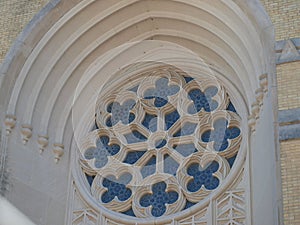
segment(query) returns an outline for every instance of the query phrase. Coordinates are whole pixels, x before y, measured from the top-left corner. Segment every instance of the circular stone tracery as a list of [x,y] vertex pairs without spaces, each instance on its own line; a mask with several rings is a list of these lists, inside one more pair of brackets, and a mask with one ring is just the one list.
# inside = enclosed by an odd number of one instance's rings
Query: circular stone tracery
[[176,213],[188,208],[202,200],[219,187],[230,171],[239,149],[241,140],[240,119],[225,90],[216,80],[206,78],[202,80],[196,80],[183,72],[171,66],[163,66],[154,70],[148,71],[131,78],[127,84],[108,88],[109,92],[101,94],[96,113],[96,121],[97,129],[89,133],[83,152],[83,162],[88,180],[91,185],[91,194],[103,205],[108,209],[132,216],[143,218],[148,217],[159,217]]

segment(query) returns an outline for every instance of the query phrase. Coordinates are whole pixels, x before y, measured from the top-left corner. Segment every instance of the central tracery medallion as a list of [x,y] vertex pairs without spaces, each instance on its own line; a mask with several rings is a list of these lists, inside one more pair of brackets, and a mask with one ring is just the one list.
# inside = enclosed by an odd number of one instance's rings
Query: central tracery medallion
[[217,189],[228,175],[238,153],[242,137],[240,127],[240,119],[223,86],[210,77],[197,79],[172,66],[162,66],[132,76],[127,80],[120,83],[113,83],[101,93],[96,110],[96,128],[88,134],[82,153],[82,166],[91,187],[91,194],[103,206],[113,211],[140,218],[151,217],[159,217],[174,214],[193,206],[209,196],[213,191]]

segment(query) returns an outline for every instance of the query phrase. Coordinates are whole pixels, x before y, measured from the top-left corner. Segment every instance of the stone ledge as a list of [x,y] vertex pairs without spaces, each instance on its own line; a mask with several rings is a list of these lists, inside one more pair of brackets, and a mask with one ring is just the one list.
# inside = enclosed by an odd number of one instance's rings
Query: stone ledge
[[276,56],[276,64],[289,63],[289,62],[300,61],[300,38],[293,38],[293,39],[277,41],[275,46]]
[[279,127],[279,141],[284,141],[293,139],[297,139],[300,138],[300,124],[294,124],[292,125],[288,125]]
[[296,124],[300,123],[300,108],[296,108],[294,109],[284,110],[280,110],[278,113],[278,121],[280,126],[290,125],[292,124]]

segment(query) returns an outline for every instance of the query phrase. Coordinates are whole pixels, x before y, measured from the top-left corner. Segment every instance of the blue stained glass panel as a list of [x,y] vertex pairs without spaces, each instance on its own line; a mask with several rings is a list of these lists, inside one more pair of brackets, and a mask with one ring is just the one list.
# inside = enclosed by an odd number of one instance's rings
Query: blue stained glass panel
[[168,103],[168,96],[171,96],[175,94],[180,90],[179,86],[175,85],[168,85],[169,81],[167,78],[161,78],[157,80],[155,84],[155,88],[149,89],[145,91],[144,96],[145,99],[155,99],[154,104],[157,107],[162,107]]
[[129,210],[122,212],[124,214],[129,216],[136,217],[136,215],[135,215],[133,210],[132,209],[131,207]]
[[131,151],[133,152],[129,152],[126,156],[126,157],[123,162],[129,164],[133,164],[137,162],[145,153],[147,151]]
[[135,114],[131,113],[129,114],[128,123],[129,123],[133,122],[135,118]]
[[106,126],[111,127],[112,127],[111,115],[106,121]]
[[147,194],[143,196],[140,200],[140,205],[143,207],[147,207],[152,206],[152,208],[151,212],[154,217],[159,217],[161,216],[165,213],[166,209],[166,204],[172,204],[176,202],[178,198],[178,193],[174,191],[166,192],[166,188],[167,186],[165,182],[160,182],[158,183],[157,183],[152,186],[152,190],[153,194]]
[[138,131],[137,130],[133,130],[132,133],[131,133],[124,135],[126,139],[128,144],[143,142],[147,140],[147,138],[142,134]]
[[164,147],[167,143],[168,142],[164,139],[159,139],[161,140],[157,140],[155,143],[155,147],[158,149]]
[[218,88],[213,86],[209,87],[204,91],[204,93],[207,99],[208,97],[209,99],[216,95],[218,92]]
[[144,178],[151,175],[155,173],[156,169],[156,157],[154,156],[152,156],[141,170],[141,171],[143,178]]
[[179,165],[173,158],[168,155],[164,155],[164,172],[175,176],[177,172],[177,170],[179,166]]
[[96,168],[101,168],[106,165],[108,161],[108,157],[111,156],[116,155],[120,150],[120,146],[117,144],[109,144],[109,137],[105,136],[101,136],[96,142],[96,148],[93,147],[86,150],[84,154],[85,158],[88,160],[94,159],[95,158],[94,164]]
[[132,193],[131,189],[127,188],[126,186],[130,181],[132,178],[133,177],[129,174],[125,174],[121,176],[119,180],[117,180],[114,176],[110,176],[106,178],[104,178],[102,183],[105,188],[107,188],[107,191],[103,193],[103,195],[101,196],[101,200],[103,203],[107,203],[111,202],[116,196],[120,201],[125,201],[130,198],[130,197]]
[[228,162],[230,166],[231,169],[236,159],[237,155],[238,154],[234,155],[233,157],[227,159]]
[[168,100],[165,99],[160,97],[156,97],[154,103],[155,106],[158,107],[162,107],[168,103]]
[[228,124],[227,120],[222,118],[215,121],[213,125],[214,129],[213,130],[209,130],[203,133],[201,137],[202,141],[205,142],[209,142],[213,141],[214,143],[214,149],[217,151],[223,151],[227,149],[229,144],[228,139],[233,139],[239,136],[240,134],[240,129],[236,127],[231,127],[227,128]]
[[211,130],[207,130],[209,131],[204,132],[201,137],[201,140],[204,142],[210,142],[211,134]]
[[173,148],[183,156],[186,157],[196,152],[197,152],[197,150],[194,145],[195,144],[191,143],[189,144],[182,144],[173,146]]
[[118,102],[114,102],[109,104],[107,107],[107,112],[111,113],[111,116],[107,119],[106,124],[106,125],[110,127],[115,125],[120,121],[124,124],[128,124],[132,122],[135,119],[135,115],[131,112],[130,111],[132,110],[136,103],[134,100],[127,100],[122,105]]
[[193,79],[194,81],[194,78],[187,76],[183,76],[183,78],[184,78],[186,83],[188,83],[192,81]]
[[219,90],[215,87],[209,87],[203,92],[199,89],[194,89],[189,92],[188,95],[191,100],[193,100],[193,104],[188,107],[188,111],[190,114],[194,114],[198,112],[203,108],[206,112],[210,112],[214,110],[218,107],[218,105],[217,101],[213,100],[212,97],[216,95],[218,91]]
[[93,181],[95,177],[96,176],[90,176],[92,175],[85,174],[88,182],[91,187],[93,182]]
[[228,111],[231,111],[236,113],[236,110],[233,104],[230,102],[227,108]]
[[183,210],[187,209],[195,205],[197,203],[193,203],[187,200],[186,203],[186,204]]
[[187,123],[184,124],[181,129],[180,129],[172,136],[175,137],[183,136],[192,135],[194,133],[197,126],[197,124],[187,122]]
[[189,181],[187,185],[187,189],[191,192],[195,192],[199,190],[202,186],[202,185],[208,190],[213,190],[217,188],[219,184],[219,179],[213,176],[213,172],[214,173],[218,170],[219,166],[218,162],[214,161],[213,161],[204,169],[202,169],[200,165],[197,163],[192,163],[187,169],[187,171],[188,175],[193,176],[193,180]]
[[142,123],[142,125],[152,132],[155,132],[157,129],[157,116],[155,115],[147,114],[147,112]]
[[112,109],[114,102],[113,102],[109,104],[108,105],[106,109],[108,113],[111,113],[112,111]]
[[170,113],[165,115],[165,126],[166,130],[167,130],[173,126],[180,117],[179,112],[178,114],[177,110],[174,111]]
[[137,93],[137,91],[139,87],[139,85],[138,85],[128,90],[136,93]]

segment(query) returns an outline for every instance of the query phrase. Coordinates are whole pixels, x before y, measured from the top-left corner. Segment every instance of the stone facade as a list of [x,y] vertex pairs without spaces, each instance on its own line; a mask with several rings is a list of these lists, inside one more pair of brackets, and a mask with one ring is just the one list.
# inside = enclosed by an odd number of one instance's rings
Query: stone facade
[[293,62],[289,63],[281,64],[277,66],[277,72],[278,92],[279,110],[284,110],[298,108],[300,107],[300,94],[299,90],[300,78],[300,64],[298,60],[297,62]]
[[281,142],[281,162],[282,184],[283,201],[284,215],[284,220],[285,224],[291,224],[289,225],[295,224],[295,225],[300,223],[300,216],[299,201],[298,201],[300,194],[300,190],[299,188],[300,184],[299,179],[300,181],[300,176],[298,170],[300,166],[299,160],[300,154],[299,150],[300,148],[300,140],[298,139],[296,140],[290,140]]
[[23,0],[20,1],[16,0],[5,0],[0,2],[0,34],[1,32],[0,39],[0,62],[3,61],[6,54],[16,38],[33,17],[38,12],[44,7],[48,0],[33,0],[35,1]]
[[[299,213],[300,204],[297,200],[296,196],[300,196],[299,189],[299,177],[296,169],[299,168],[296,161],[300,161],[300,155],[297,153],[300,149],[299,140],[286,140],[280,143],[281,154],[280,155],[281,164],[282,184],[284,219],[284,224],[296,224],[300,222]],[[0,62],[3,60],[5,55],[16,37],[30,20],[48,1],[43,0],[27,1],[29,0],[19,1],[4,0],[0,2],[0,17]],[[262,0],[263,3],[274,25],[276,41],[280,41],[295,38],[300,38],[300,31],[299,22],[300,18],[299,9],[299,0]],[[300,107],[300,96],[298,87],[300,83],[300,66],[299,61],[277,65],[278,106],[278,110],[296,109]],[[49,203],[47,207],[58,205],[62,214],[58,216],[63,217],[64,210],[65,206],[58,202],[53,194],[42,200]],[[41,211],[40,213],[46,220],[51,221],[54,211],[50,211],[49,215],[45,215],[46,211]],[[31,137],[31,128],[23,127],[25,138],[31,139],[25,135],[29,133]],[[35,193],[32,198],[39,201],[46,196],[40,195],[40,196]],[[49,140],[45,138],[39,139],[41,146]],[[32,185],[32,178],[28,177],[28,186]],[[61,149],[57,144],[56,149],[59,156]],[[21,166],[17,170],[22,176],[22,168]],[[46,157],[50,158],[52,155],[46,152]],[[31,215],[30,208],[26,213]],[[39,217],[33,219],[38,222]],[[292,139],[299,139],[297,136]],[[28,146],[33,146],[30,142]],[[26,208],[24,205],[20,208]],[[296,47],[297,51],[300,48]],[[39,182],[36,179],[35,183]],[[16,125],[21,126],[21,124]]]
[[299,11],[299,4],[300,4],[298,0],[261,0],[261,1],[269,15],[274,25],[276,39],[277,41],[290,39],[295,38],[299,38],[300,34],[299,19],[300,14]]
[[[281,155],[282,192],[283,198],[284,222],[285,225],[299,224],[299,213],[300,203],[298,200],[300,195],[299,190],[299,176],[297,171],[297,167],[299,169],[298,161],[300,161],[299,130],[298,126],[299,120],[295,119],[290,121],[289,122],[290,126],[286,126],[286,123],[281,129],[282,136],[289,136],[292,140],[284,138],[280,145]],[[300,28],[299,24],[300,18],[300,10],[299,12],[300,2],[297,0],[289,0],[285,1],[281,0],[261,0],[270,16],[275,28],[276,40],[278,41],[287,40],[300,37]],[[300,65],[299,61],[277,65],[278,104],[279,110],[298,109],[300,106],[300,94],[299,90],[300,78]]]

